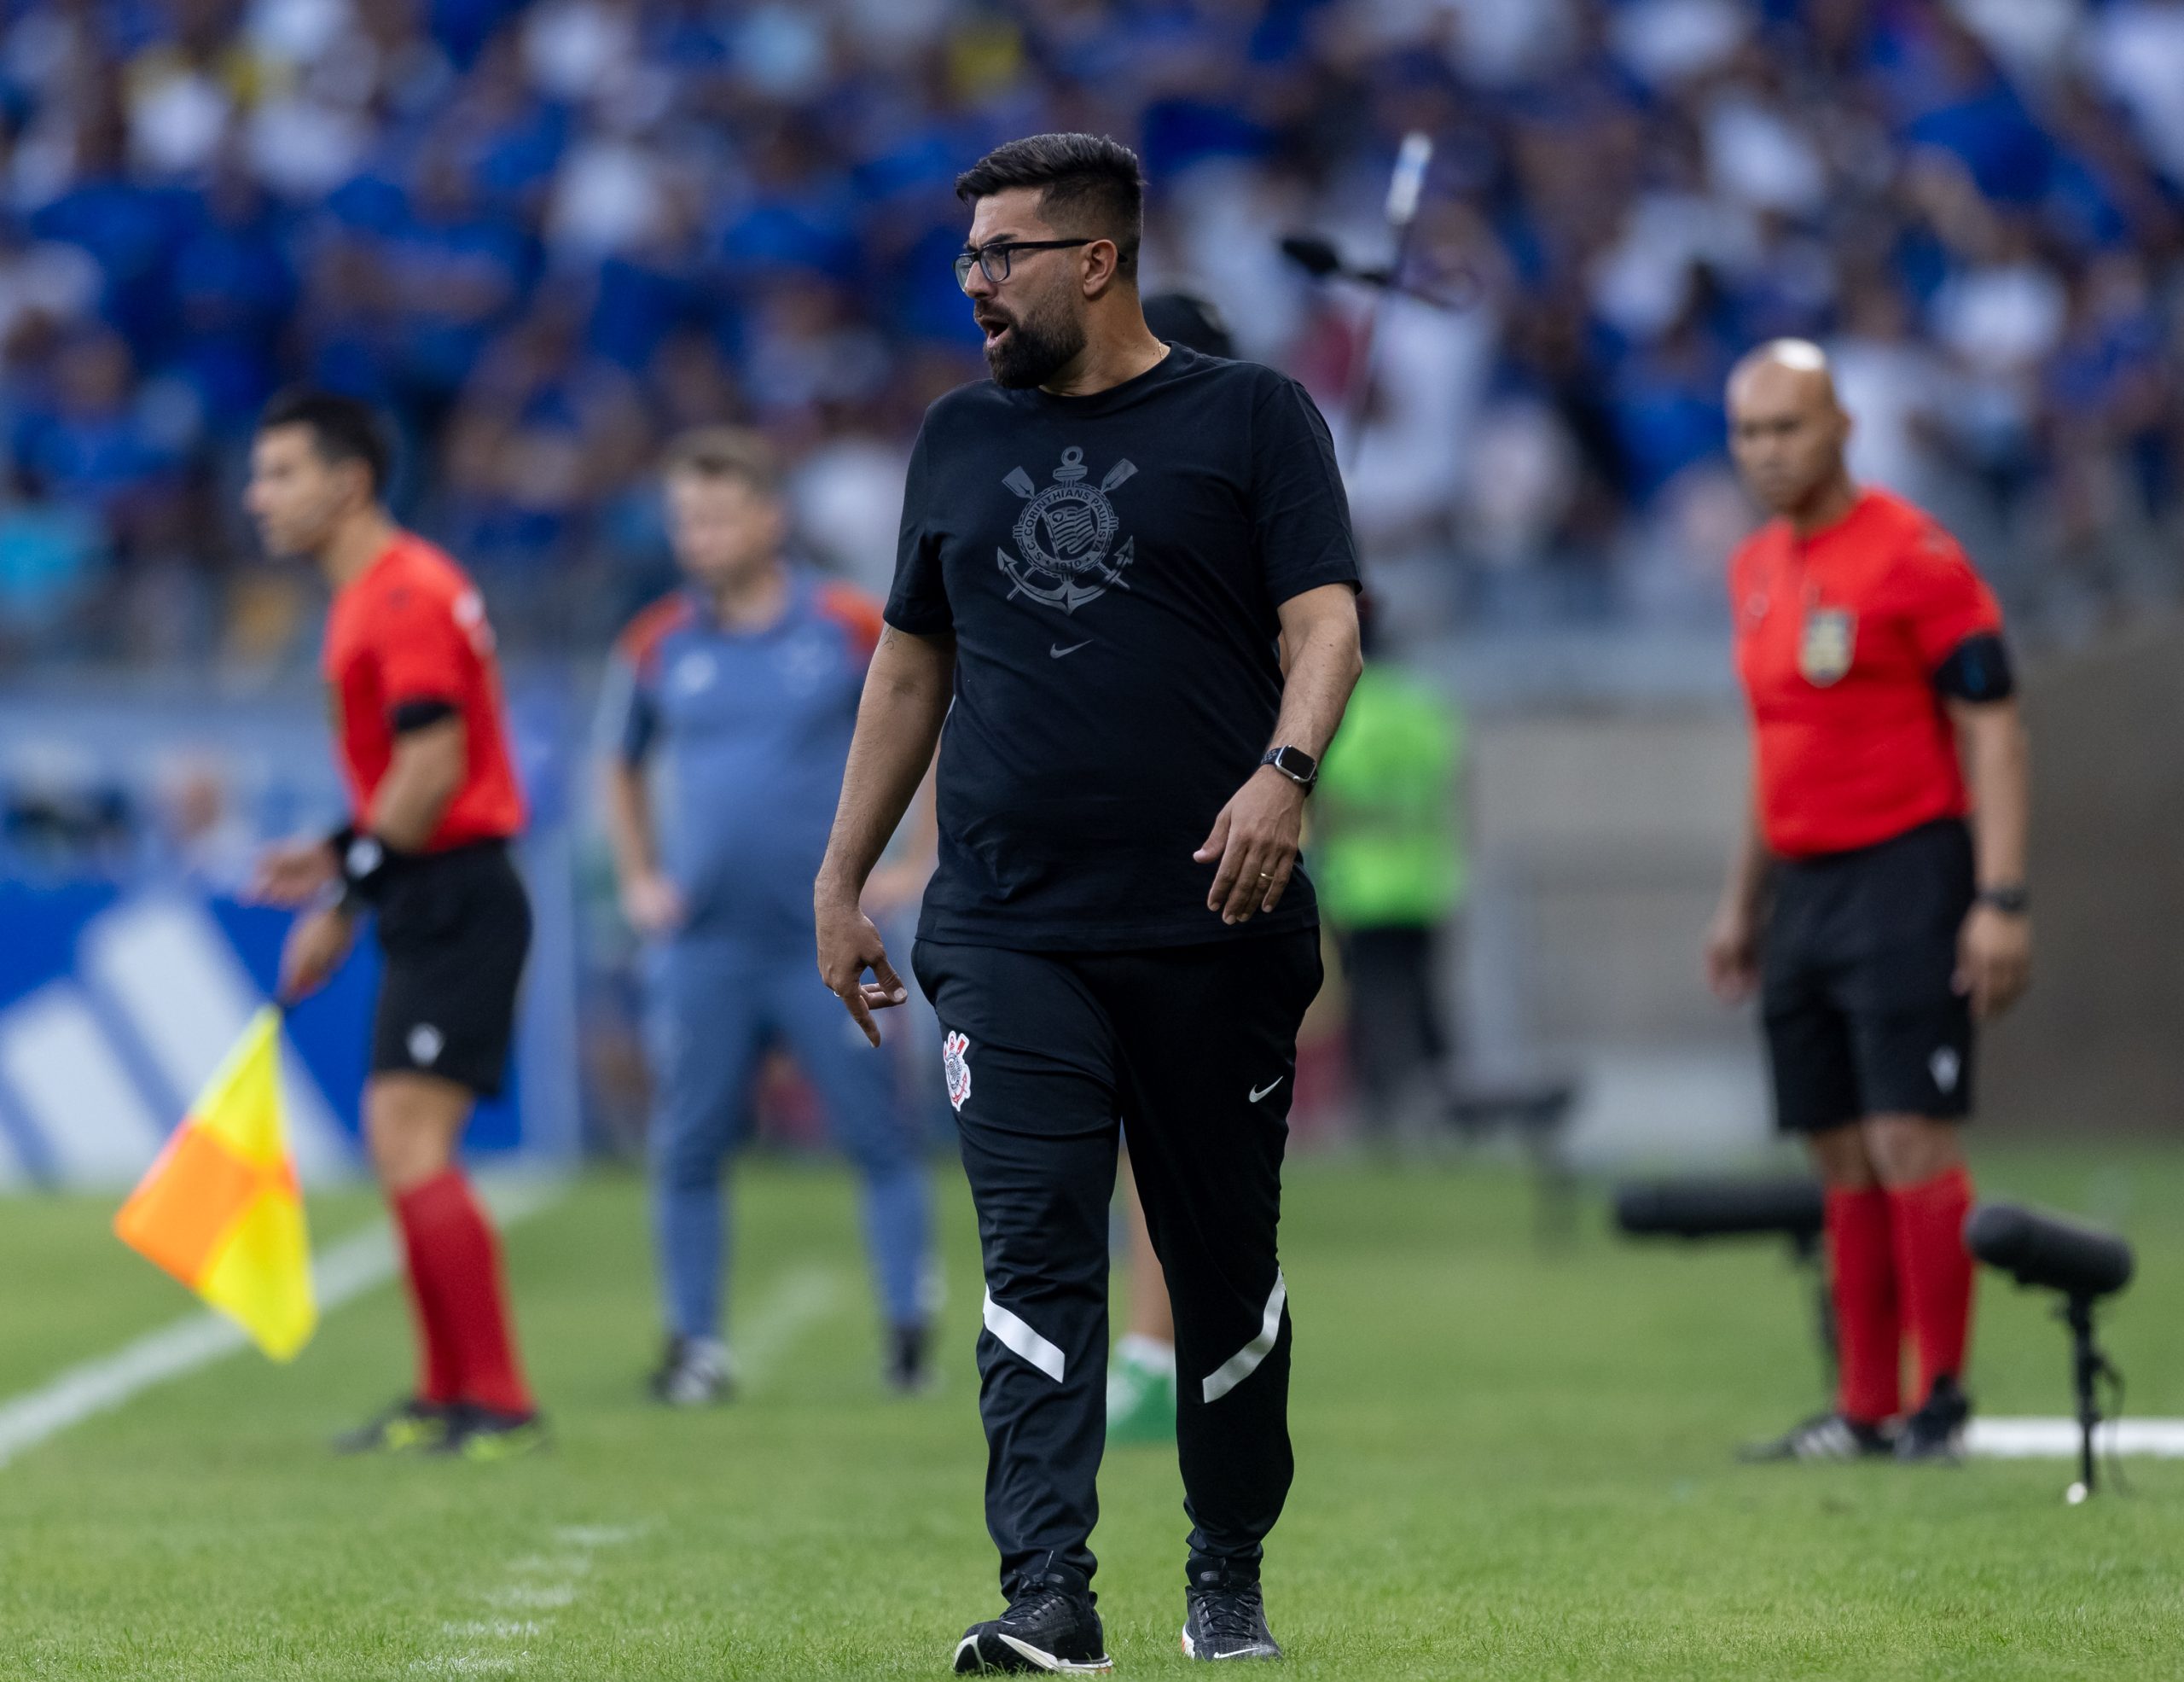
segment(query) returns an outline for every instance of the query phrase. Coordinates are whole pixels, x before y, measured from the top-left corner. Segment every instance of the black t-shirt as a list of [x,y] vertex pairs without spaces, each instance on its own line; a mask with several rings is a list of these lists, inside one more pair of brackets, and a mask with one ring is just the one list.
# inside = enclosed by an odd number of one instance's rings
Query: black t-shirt
[[1326,424],[1298,383],[1262,365],[1207,358],[1179,346],[1143,375],[1090,396],[1069,398],[981,383],[953,391],[928,410],[911,457],[889,623],[909,634],[956,637],[956,693],[938,752],[938,864],[924,900],[921,939],[1028,949],[1109,950],[1188,944],[1311,926],[1316,903],[1301,865],[1275,912],[1228,926],[1205,905],[1217,866],[1192,860],[1220,810],[1254,771],[1275,729],[1281,695],[1278,604],[1314,587],[1359,580],[1346,502]]

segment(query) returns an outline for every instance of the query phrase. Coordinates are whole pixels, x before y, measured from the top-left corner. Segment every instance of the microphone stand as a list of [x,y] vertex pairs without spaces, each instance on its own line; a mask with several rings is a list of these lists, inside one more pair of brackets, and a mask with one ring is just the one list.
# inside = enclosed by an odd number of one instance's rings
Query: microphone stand
[[2114,1377],[2114,1370],[2094,1342],[2093,1319],[2094,1297],[2072,1294],[2057,1313],[2071,1332],[2073,1381],[2077,1401],[2077,1417],[2081,1430],[2080,1480],[2066,1492],[2066,1499],[2074,1505],[2088,1498],[2096,1489],[2095,1429],[2101,1421],[2096,1394],[2097,1381],[2104,1375]]
[[1815,1268],[1815,1335],[1822,1364],[1825,1392],[1833,1394],[1839,1371],[1839,1349],[1832,1290],[1818,1236],[1799,1232],[1789,1239],[1793,1265]]
[[1346,426],[1342,464],[1346,474],[1355,470],[1370,397],[1380,317],[1389,293],[1400,288],[1426,170],[1434,148],[1429,135],[1414,131],[1405,135],[1394,167],[1385,205],[1385,218],[1396,238],[1387,282],[1373,293],[1354,356],[1344,408]]

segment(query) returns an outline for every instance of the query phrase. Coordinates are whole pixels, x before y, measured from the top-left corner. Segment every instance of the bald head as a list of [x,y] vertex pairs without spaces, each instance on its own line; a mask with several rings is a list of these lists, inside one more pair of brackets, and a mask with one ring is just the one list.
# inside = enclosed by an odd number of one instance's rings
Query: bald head
[[1727,387],[1731,453],[1748,490],[1769,512],[1804,523],[1818,509],[1854,495],[1844,458],[1851,422],[1841,407],[1826,355],[1817,346],[1801,340],[1779,340],[1751,352],[1734,366]]

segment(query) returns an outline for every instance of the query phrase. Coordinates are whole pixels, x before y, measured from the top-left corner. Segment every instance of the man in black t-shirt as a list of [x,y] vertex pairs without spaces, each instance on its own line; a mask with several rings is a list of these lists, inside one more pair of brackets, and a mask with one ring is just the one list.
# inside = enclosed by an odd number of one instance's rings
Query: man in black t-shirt
[[961,1638],[957,1671],[1106,1668],[1090,1581],[1107,1351],[1107,1208],[1123,1132],[1176,1318],[1180,1458],[1192,1528],[1183,1647],[1202,1658],[1277,1656],[1258,1593],[1259,1558],[1292,1475],[1286,1408],[1291,1332],[1275,1237],[1298,1025],[1321,980],[1315,900],[1297,856],[1303,806],[1359,668],[1354,543],[1327,427],[1299,386],[1271,370],[1165,344],[1146,329],[1134,281],[1143,189],[1135,154],[1108,139],[1050,134],[1004,145],[958,180],[974,220],[957,272],[984,332],[991,380],[946,395],[928,411],[909,466],[897,572],[816,897],[821,973],[877,1045],[870,1015],[905,995],[857,893],[938,747],[938,865],[926,897],[913,963],[944,1027],[944,1065],[980,1225],[985,1273],[981,1409],[990,1448],[985,1504],[1009,1609]]

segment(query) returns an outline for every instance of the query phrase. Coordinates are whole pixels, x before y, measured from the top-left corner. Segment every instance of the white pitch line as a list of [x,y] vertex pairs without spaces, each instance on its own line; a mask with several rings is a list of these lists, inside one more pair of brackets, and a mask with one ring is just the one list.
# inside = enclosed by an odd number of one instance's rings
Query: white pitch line
[[[1999,1458],[2076,1458],[2081,1452],[2082,1438],[2078,1421],[2067,1417],[1974,1417],[1967,1426],[1966,1448],[1970,1455]],[[2184,1419],[2150,1417],[2107,1422],[2096,1427],[2094,1438],[2097,1452],[2103,1456],[2118,1455],[2168,1458],[2184,1458]]]
[[[507,1569],[515,1576],[533,1575],[549,1569],[566,1574],[562,1581],[542,1585],[517,1583],[487,1592],[481,1597],[487,1604],[503,1609],[515,1609],[551,1613],[573,1605],[578,1595],[576,1582],[592,1570],[592,1550],[621,1545],[646,1532],[649,1523],[615,1526],[568,1525],[557,1528],[555,1539],[578,1551],[557,1561],[538,1553],[510,1561]],[[476,1650],[422,1659],[411,1665],[412,1671],[427,1673],[508,1673],[519,1667],[531,1657],[527,1648],[513,1655]],[[551,1631],[550,1618],[523,1621],[504,1619],[446,1623],[443,1633],[474,1641],[509,1641],[543,1636]]]
[[[187,1316],[102,1356],[67,1369],[39,1388],[0,1403],[0,1468],[52,1437],[92,1417],[119,1407],[149,1389],[250,1347],[247,1333],[223,1314],[209,1311]],[[314,1289],[322,1316],[330,1313],[392,1277],[396,1266],[391,1230],[382,1222],[319,1251],[313,1258]],[[511,1227],[557,1202],[566,1190],[565,1182],[517,1180],[486,1188],[485,1199],[501,1228]]]
[[732,1336],[733,1371],[745,1383],[760,1382],[801,1336],[833,1312],[844,1293],[843,1281],[836,1270],[814,1265],[797,1267],[779,1278],[753,1309],[743,1317]]

